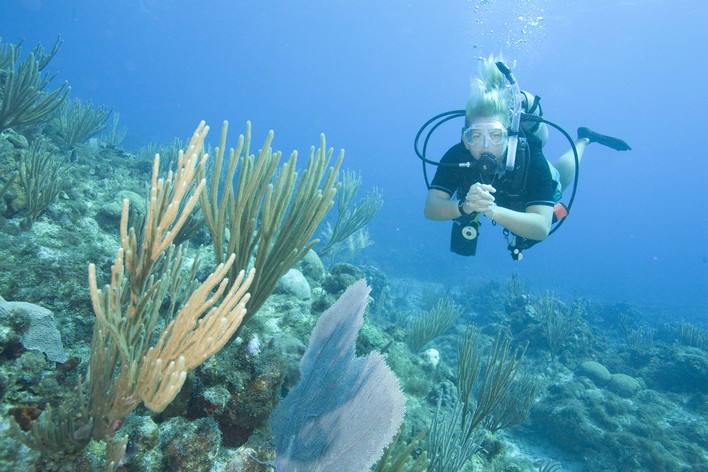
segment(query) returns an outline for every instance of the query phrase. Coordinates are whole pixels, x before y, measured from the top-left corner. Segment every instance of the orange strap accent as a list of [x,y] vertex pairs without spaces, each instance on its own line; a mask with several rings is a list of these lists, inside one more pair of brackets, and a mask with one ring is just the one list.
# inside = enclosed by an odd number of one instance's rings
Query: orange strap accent
[[568,215],[568,210],[566,206],[562,203],[558,202],[560,203],[555,204],[553,211],[556,221],[560,221]]

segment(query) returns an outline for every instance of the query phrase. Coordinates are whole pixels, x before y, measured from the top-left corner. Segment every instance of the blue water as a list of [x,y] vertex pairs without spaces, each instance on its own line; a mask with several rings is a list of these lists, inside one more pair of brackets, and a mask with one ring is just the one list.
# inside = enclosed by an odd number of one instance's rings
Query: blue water
[[[246,120],[252,120],[256,146],[270,129],[276,130],[275,148],[306,153],[324,131],[331,146],[346,149],[345,166],[361,172],[365,188],[381,187],[386,205],[370,229],[375,245],[366,250],[366,259],[389,274],[444,282],[507,278],[514,268],[537,290],[553,289],[560,294],[653,306],[675,318],[688,317],[705,321],[708,310],[708,195],[704,119],[708,96],[705,84],[708,4],[694,0],[582,1],[397,1],[160,1],[156,0],[92,1],[5,0],[0,15],[0,35],[5,43],[25,39],[26,51],[39,42],[49,48],[59,33],[65,42],[47,70],[60,72],[54,82],[68,80],[72,96],[113,108],[129,131],[124,145],[133,151],[148,142],[189,136],[201,118],[211,124],[214,143],[222,120],[230,120],[233,145]],[[464,107],[477,57],[500,52],[512,63],[521,86],[542,96],[546,117],[568,129],[572,136],[579,125],[620,136],[632,145],[633,151],[623,154],[592,144],[582,165],[577,199],[571,217],[557,234],[528,252],[522,262],[512,262],[499,229],[485,225],[475,258],[462,258],[448,253],[449,223],[429,222],[421,216],[426,188],[411,144],[422,122],[439,112]],[[437,134],[433,146],[439,153],[456,139],[456,125]],[[567,148],[561,134],[554,134],[545,154],[552,159]]]

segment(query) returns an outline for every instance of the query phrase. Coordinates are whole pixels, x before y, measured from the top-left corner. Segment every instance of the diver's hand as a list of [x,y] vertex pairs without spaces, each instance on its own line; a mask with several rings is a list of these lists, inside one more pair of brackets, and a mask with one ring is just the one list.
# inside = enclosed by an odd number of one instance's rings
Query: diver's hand
[[495,199],[492,194],[496,192],[496,189],[492,186],[488,184],[475,183],[470,188],[466,196],[466,205],[476,212],[485,213],[496,209]]

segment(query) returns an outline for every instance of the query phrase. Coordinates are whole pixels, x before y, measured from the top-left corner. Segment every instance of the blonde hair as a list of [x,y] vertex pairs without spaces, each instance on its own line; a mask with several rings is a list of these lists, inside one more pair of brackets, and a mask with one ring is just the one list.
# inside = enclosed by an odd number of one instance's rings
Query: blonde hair
[[495,63],[502,60],[501,54],[497,57],[490,55],[488,59],[481,58],[478,67],[478,76],[472,80],[470,94],[466,108],[466,126],[470,124],[474,118],[479,117],[500,116],[505,127],[511,127],[511,105],[513,100],[512,93],[504,76]]

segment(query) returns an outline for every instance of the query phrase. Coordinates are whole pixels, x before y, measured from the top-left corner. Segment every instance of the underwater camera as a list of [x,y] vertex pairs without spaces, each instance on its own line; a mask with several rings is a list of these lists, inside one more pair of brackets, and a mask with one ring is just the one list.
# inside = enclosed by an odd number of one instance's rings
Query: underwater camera
[[450,250],[455,253],[464,256],[474,256],[476,252],[480,224],[479,217],[479,213],[475,213],[470,215],[465,215],[454,220],[452,225],[450,245]]

